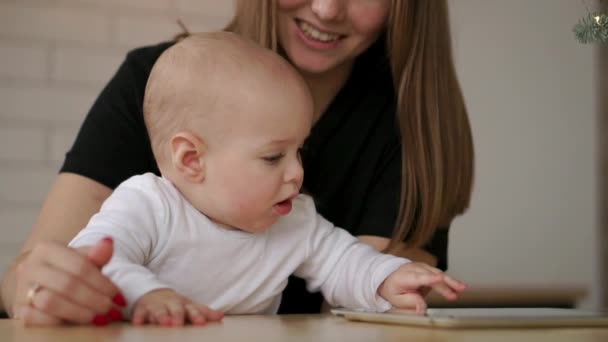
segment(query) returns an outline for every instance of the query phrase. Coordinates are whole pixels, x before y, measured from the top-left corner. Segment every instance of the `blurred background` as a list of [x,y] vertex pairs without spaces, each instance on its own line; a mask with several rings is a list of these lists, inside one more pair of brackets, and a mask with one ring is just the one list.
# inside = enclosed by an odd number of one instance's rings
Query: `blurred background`
[[[605,179],[606,168],[608,119],[606,99],[608,95],[606,46],[579,44],[572,35],[572,26],[598,1],[556,0],[450,0],[455,58],[472,123],[477,160],[474,196],[470,210],[455,221],[451,229],[449,259],[451,273],[469,282],[473,289],[522,289],[533,297],[554,290],[588,308],[601,308],[606,300],[608,258],[604,249],[608,244],[606,221],[608,185]],[[175,19],[181,18],[191,31],[221,29],[232,16],[233,2],[226,0],[0,0],[0,273],[4,271],[25,238],[67,150],[91,104],[131,48],[167,40],[180,31]]]

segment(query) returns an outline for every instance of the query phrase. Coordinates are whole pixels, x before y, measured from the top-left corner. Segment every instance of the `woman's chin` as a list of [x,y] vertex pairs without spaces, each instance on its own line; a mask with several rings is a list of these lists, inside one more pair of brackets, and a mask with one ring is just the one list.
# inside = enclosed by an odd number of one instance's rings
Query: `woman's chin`
[[336,63],[335,61],[320,57],[316,56],[294,56],[291,60],[293,66],[297,69],[303,74],[320,75],[325,74],[332,70],[335,67]]

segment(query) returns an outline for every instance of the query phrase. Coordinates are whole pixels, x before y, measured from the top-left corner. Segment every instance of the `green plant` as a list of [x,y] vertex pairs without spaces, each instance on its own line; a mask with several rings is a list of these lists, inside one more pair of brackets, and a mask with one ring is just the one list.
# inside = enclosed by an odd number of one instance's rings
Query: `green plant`
[[[599,11],[593,12],[587,9],[588,14],[577,23],[574,25],[573,30],[576,39],[583,44],[598,42],[608,42],[608,10],[604,9]],[[600,4],[604,1],[600,0]]]

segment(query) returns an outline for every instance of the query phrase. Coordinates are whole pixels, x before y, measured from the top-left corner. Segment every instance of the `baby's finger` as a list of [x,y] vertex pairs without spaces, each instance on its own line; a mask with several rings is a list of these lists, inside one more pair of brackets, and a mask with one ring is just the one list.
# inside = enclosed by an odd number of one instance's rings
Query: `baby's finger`
[[397,284],[402,291],[416,290],[421,287],[426,286],[432,286],[442,281],[444,276],[441,274],[434,274],[427,272],[408,272],[407,274],[403,274],[398,280]]
[[191,303],[187,303],[184,308],[189,322],[195,325],[202,325],[206,324],[207,320],[205,316],[202,314],[197,306]]
[[432,289],[432,288],[427,286],[423,286],[418,289],[418,293],[424,298],[429,294]]
[[424,314],[427,307],[426,303],[423,298],[419,294],[415,293],[407,293],[405,294],[398,295],[392,298],[391,303],[393,306],[399,309],[406,309],[415,310],[416,314]]
[[178,301],[172,301],[167,304],[169,314],[171,318],[171,325],[174,326],[183,326],[184,324],[184,318],[185,314],[184,309],[184,304]]
[[443,277],[444,282],[454,291],[457,292],[461,292],[466,288],[466,284],[444,273],[440,270],[436,268],[426,264],[421,264],[421,267],[425,270],[431,273],[436,274],[441,274]]
[[203,305],[198,305],[199,312],[205,317],[207,321],[220,321],[224,317],[224,313],[221,311],[216,310],[212,309],[207,306]]
[[150,315],[149,313],[150,321],[150,322],[163,326],[170,326],[172,321],[168,311],[166,307],[164,306],[159,306],[150,310]]
[[444,281],[450,288],[456,292],[461,292],[465,290],[467,286],[466,284],[447,275],[444,275]]
[[142,305],[136,305],[132,315],[132,320],[131,320],[133,325],[143,325],[149,317],[149,313],[146,307]]
[[421,266],[421,268],[429,272],[436,274],[444,274],[444,272],[439,269],[423,263]]
[[442,282],[437,284],[433,286],[433,290],[435,291],[445,298],[451,301],[457,299],[458,297],[457,293],[453,290],[445,283]]

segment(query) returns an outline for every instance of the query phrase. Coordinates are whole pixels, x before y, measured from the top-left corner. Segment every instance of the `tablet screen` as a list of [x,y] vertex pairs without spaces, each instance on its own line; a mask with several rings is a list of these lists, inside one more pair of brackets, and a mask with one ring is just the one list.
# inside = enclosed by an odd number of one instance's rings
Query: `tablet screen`
[[426,315],[417,315],[409,311],[401,310],[394,310],[384,313],[378,313],[333,309],[332,313],[350,320],[357,321],[438,327],[451,328],[466,328],[473,327],[488,328],[511,327],[557,327],[608,326],[608,314],[604,313],[584,311],[572,309],[546,308],[447,308],[443,309],[428,309]]
[[600,313],[569,309],[549,308],[448,308],[444,309],[428,309],[426,315],[430,317],[463,318],[487,319],[498,318],[552,318],[569,317],[573,318],[580,317],[597,317],[603,315]]

